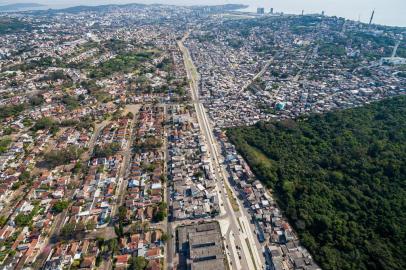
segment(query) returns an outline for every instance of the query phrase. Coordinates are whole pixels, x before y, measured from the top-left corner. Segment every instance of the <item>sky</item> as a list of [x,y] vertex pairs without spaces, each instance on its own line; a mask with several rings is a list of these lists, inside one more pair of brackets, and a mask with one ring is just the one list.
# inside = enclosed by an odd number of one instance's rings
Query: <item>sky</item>
[[359,20],[367,22],[373,9],[375,9],[374,23],[396,26],[402,26],[406,27],[406,0],[0,0],[0,4],[21,3],[25,3],[30,2],[44,4],[52,8],[60,8],[77,5],[117,4],[128,3],[144,3],[149,4],[153,3],[183,5],[194,5],[198,4],[205,5],[215,5],[231,3],[249,5],[251,11],[255,11],[257,7],[264,7],[269,10],[272,6],[275,11],[281,11],[288,13],[299,14],[303,9],[305,13],[320,13],[323,9],[326,15],[334,15],[343,17],[354,20]]

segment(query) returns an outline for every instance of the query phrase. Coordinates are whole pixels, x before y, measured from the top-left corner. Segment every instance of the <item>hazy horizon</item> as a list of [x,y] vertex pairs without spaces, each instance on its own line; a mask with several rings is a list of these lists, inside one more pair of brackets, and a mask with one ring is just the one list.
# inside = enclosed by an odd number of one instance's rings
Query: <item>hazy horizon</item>
[[235,3],[236,4],[245,4],[250,6],[249,11],[255,11],[257,7],[263,7],[268,10],[272,7],[277,12],[281,11],[286,13],[299,14],[303,9],[305,13],[320,13],[323,9],[327,15],[344,17],[348,19],[355,20],[359,19],[363,22],[367,22],[373,9],[375,9],[374,23],[396,26],[402,26],[406,27],[406,16],[403,14],[406,9],[406,0],[389,0],[385,1],[375,0],[310,0],[306,1],[300,0],[275,0],[271,1],[267,0],[203,0],[199,1],[187,0],[134,0],[136,1],[126,0],[111,1],[107,0],[90,0],[86,1],[80,0],[73,0],[69,1],[65,0],[56,0],[52,1],[48,0],[0,0],[0,5],[19,3],[37,3],[46,5],[50,8],[62,8],[79,5],[121,4],[129,3],[160,4],[189,5],[214,5]]

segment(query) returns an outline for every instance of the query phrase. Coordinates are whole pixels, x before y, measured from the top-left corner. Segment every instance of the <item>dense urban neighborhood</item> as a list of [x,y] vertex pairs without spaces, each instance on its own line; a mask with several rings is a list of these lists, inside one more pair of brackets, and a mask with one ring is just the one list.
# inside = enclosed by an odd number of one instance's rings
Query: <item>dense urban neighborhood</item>
[[[330,138],[332,127],[325,123],[344,118],[333,113],[342,111],[350,113],[355,108],[393,108],[390,102],[406,94],[406,29],[359,22],[316,14],[291,15],[258,9],[257,13],[242,12],[243,5],[189,6],[129,4],[0,12],[0,269],[61,269],[199,270],[223,270],[403,269],[406,264],[400,253],[406,247],[404,224],[405,189],[400,179],[405,167],[404,146],[404,122],[395,120],[402,114],[383,109],[364,121],[386,121],[380,126],[373,126],[368,134],[378,134],[380,139],[370,138],[372,149],[359,148],[345,128],[364,125],[351,122],[342,126],[343,139]],[[345,226],[329,221],[306,203],[311,190],[314,185],[298,183],[300,178],[317,177],[303,172],[313,166],[314,171],[329,168],[331,172],[320,172],[341,185],[343,181],[355,182],[366,174],[352,170],[343,175],[339,165],[333,166],[291,150],[291,145],[274,143],[287,140],[298,130],[304,135],[296,139],[307,145],[306,154],[315,156],[318,144],[339,145],[353,143],[350,151],[333,154],[335,165],[355,154],[367,163],[366,151],[373,159],[381,154],[388,158],[384,172],[367,178],[380,186],[353,190],[355,198],[378,211],[377,202],[382,203],[382,209],[398,214],[398,219],[387,226],[375,226],[369,236],[388,235],[388,241],[399,241],[397,252],[393,242],[386,248],[380,240],[368,242],[354,233],[362,229],[371,230],[365,216],[347,219]],[[385,194],[394,188],[377,182],[396,178],[398,200],[388,203],[367,193],[374,190]],[[355,250],[342,237],[357,239],[370,246]],[[340,205],[352,212],[348,195]],[[328,205],[330,198],[316,202]],[[390,149],[398,159],[383,150]],[[320,115],[326,115],[327,120],[319,120]],[[393,216],[377,214],[390,220]],[[297,155],[287,157],[285,151]],[[305,158],[315,163],[304,163]]]

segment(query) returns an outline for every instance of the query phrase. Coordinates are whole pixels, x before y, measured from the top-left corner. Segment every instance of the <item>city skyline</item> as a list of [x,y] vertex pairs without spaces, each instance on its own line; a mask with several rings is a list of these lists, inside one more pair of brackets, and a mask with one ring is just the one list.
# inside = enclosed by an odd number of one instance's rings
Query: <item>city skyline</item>
[[223,0],[219,1],[211,0],[202,0],[198,2],[190,0],[141,0],[137,1],[125,0],[111,1],[113,0],[89,0],[91,1],[77,0],[70,1],[62,0],[53,1],[47,0],[30,1],[26,0],[1,0],[0,4],[27,3],[38,3],[46,5],[51,8],[62,8],[80,5],[94,5],[136,3],[153,4],[194,5],[217,5],[233,3],[238,4],[245,4],[250,6],[247,10],[254,13],[258,7],[264,7],[267,12],[272,7],[277,12],[282,12],[295,14],[299,14],[304,10],[305,14],[314,13],[320,13],[324,10],[327,16],[340,16],[347,19],[356,20],[360,19],[363,22],[368,22],[371,14],[372,10],[376,10],[374,21],[375,23],[393,26],[402,26],[406,27],[406,17],[402,15],[406,9],[406,2],[401,0],[392,0],[384,1],[375,0],[371,1],[365,0],[331,0],[327,1],[321,0],[310,1],[288,0],[278,0],[274,1],[260,0]]

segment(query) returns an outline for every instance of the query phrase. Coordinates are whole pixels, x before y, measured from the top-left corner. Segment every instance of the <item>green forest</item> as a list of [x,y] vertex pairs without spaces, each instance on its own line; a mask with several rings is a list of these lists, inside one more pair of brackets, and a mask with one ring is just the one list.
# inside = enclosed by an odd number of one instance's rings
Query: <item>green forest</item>
[[260,122],[253,126],[227,129],[228,136],[249,164],[258,178],[271,188],[279,204],[299,235],[301,241],[310,251],[323,269],[406,269],[406,112],[406,97],[402,96],[370,104],[362,107],[310,116],[296,120],[287,120],[268,123]]
[[140,64],[145,62],[151,59],[156,53],[155,51],[142,51],[138,52],[132,52],[118,55],[114,58],[108,60],[108,61],[104,62],[92,70],[90,71],[89,78],[102,78],[111,75],[116,72],[123,72],[128,73],[133,71],[140,66]]

